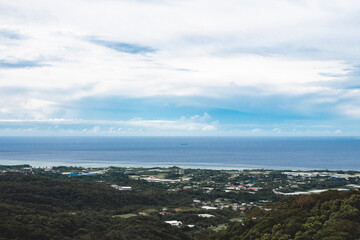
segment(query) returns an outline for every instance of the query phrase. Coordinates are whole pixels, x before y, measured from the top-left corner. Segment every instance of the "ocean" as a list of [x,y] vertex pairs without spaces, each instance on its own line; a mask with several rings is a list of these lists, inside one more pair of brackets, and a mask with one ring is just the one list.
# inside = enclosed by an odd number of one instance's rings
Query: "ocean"
[[131,167],[158,167],[177,166],[187,168],[232,169],[252,169],[256,168],[269,169],[301,169],[308,170],[313,169],[318,170],[322,169],[335,170],[360,170],[360,138],[324,138],[318,137],[314,138],[304,137],[0,137],[0,165],[17,164],[29,164],[36,167],[65,166],[104,167],[110,166]]

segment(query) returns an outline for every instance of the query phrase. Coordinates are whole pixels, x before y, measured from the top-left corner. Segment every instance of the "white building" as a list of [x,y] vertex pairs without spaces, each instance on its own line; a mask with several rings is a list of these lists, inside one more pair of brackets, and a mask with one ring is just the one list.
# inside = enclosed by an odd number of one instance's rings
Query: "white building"
[[215,210],[218,208],[216,207],[206,206],[202,206],[203,209],[210,210]]
[[132,191],[132,187],[128,186],[121,186],[115,185],[111,185],[112,188],[122,191]]
[[216,216],[209,214],[198,214],[199,217],[207,218],[214,217]]
[[182,224],[182,222],[180,221],[174,220],[170,220],[172,221],[165,221],[165,223],[167,223],[173,226],[181,226]]

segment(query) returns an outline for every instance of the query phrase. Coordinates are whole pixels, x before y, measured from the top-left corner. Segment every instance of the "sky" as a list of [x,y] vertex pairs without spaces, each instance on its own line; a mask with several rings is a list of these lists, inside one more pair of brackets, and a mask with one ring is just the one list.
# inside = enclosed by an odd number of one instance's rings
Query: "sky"
[[0,136],[360,136],[360,0],[223,0],[65,0],[0,0]]

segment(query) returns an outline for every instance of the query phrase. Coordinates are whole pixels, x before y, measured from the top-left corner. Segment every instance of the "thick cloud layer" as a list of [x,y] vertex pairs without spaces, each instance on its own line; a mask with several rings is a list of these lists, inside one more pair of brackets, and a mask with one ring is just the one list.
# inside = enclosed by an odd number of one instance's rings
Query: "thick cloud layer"
[[[241,135],[360,135],[357,122],[360,118],[360,89],[359,85],[360,47],[359,15],[360,5],[359,1],[267,1],[263,0],[245,1],[143,1],[117,0],[95,1],[91,0],[53,1],[38,0],[30,1],[0,1],[0,133],[8,135],[36,134],[50,135],[54,134],[75,135],[79,134],[108,135]],[[208,118],[200,121],[191,117],[207,114]],[[51,119],[62,119],[60,124]]]

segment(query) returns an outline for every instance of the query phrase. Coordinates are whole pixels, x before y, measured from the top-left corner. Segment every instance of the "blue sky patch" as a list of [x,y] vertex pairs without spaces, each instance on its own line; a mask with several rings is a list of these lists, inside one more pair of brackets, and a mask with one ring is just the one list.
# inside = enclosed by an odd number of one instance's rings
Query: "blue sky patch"
[[125,42],[108,41],[96,39],[91,39],[90,42],[112,49],[119,52],[123,52],[131,54],[143,54],[155,52],[155,49],[154,49],[150,47],[136,44],[124,43]]
[[14,40],[18,39],[22,39],[22,36],[19,34],[13,31],[5,30],[0,30],[0,37],[6,38]]
[[48,66],[48,64],[44,64],[39,62],[40,61],[20,61],[12,62],[1,60],[0,61],[0,68],[6,69],[17,68],[28,68],[41,67]]

